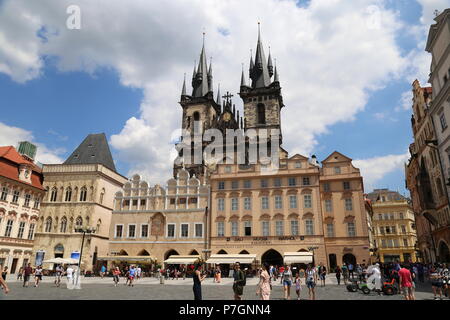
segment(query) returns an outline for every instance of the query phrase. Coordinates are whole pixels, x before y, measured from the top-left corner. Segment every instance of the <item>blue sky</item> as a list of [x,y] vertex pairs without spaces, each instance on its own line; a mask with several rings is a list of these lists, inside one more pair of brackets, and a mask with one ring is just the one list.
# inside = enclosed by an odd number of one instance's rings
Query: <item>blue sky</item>
[[[367,189],[388,187],[405,193],[403,166],[412,136],[410,124],[411,111],[404,105],[415,77],[425,86],[429,62],[423,47],[426,33],[433,18],[431,8],[443,9],[448,3],[439,0],[363,1],[354,6],[355,14],[367,15],[367,8],[379,8],[383,20],[368,44],[379,50],[380,59],[372,52],[355,60],[352,49],[364,51],[364,47],[358,48],[358,41],[343,44],[342,53],[327,52],[314,44],[316,40],[326,47],[333,48],[334,39],[362,39],[365,35],[342,26],[341,34],[321,34],[320,30],[339,22],[339,16],[352,24],[354,17],[343,2],[337,8],[329,7],[322,1],[298,1],[297,17],[290,7],[290,1],[268,1],[250,17],[233,15],[233,8],[239,8],[239,3],[231,1],[230,8],[205,9],[206,3],[198,1],[187,10],[184,3],[173,1],[164,9],[148,4],[148,14],[136,2],[125,9],[118,0],[110,3],[114,18],[107,25],[100,7],[85,1],[75,1],[82,9],[83,27],[78,34],[64,29],[66,2],[44,1],[45,5],[5,0],[0,5],[0,144],[16,144],[19,140],[28,139],[40,145],[42,162],[57,162],[66,158],[88,133],[105,132],[109,140],[118,171],[126,176],[138,171],[152,182],[160,182],[170,177],[168,155],[173,151],[169,141],[173,130],[180,126],[181,108],[178,103],[184,73],[190,78],[193,63],[200,53],[201,39],[199,35],[205,29],[207,33],[206,48],[213,57],[214,83],[221,81],[222,91],[238,92],[241,62],[248,63],[249,49],[257,43],[255,23],[246,20],[261,20],[264,46],[271,45],[272,51],[279,57],[280,75],[286,107],[283,111],[283,133],[290,136],[287,142],[288,150],[309,156],[315,153],[320,161],[336,150],[358,161],[367,176]],[[321,86],[322,69],[335,74],[345,74],[347,68],[355,83],[347,82],[339,77]],[[37,19],[21,19],[2,28],[2,17],[26,13]],[[280,30],[298,27],[293,35],[300,44],[294,44],[291,36],[279,37]],[[2,49],[2,37],[13,43],[10,48]],[[311,39],[308,29],[320,31]],[[181,19],[177,11],[190,10]],[[395,156],[395,164],[389,164],[389,156]],[[258,6],[259,2],[250,2],[244,6]],[[301,109],[300,117],[290,113]],[[328,10],[332,12],[334,21],[330,20]]]

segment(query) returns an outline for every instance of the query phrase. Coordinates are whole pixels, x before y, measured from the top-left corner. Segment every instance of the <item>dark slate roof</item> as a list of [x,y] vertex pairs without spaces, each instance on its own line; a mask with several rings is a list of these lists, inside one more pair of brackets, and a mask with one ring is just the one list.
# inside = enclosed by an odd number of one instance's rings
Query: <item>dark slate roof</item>
[[71,155],[67,159],[63,164],[101,164],[110,169],[116,172],[116,170],[110,150],[106,137],[104,133],[98,134],[89,134]]
[[381,196],[385,196],[386,197],[386,201],[391,201],[408,200],[408,199],[401,195],[399,192],[393,191],[386,189],[374,189],[374,191],[368,194],[367,193],[367,198],[371,200],[373,202],[379,201],[381,200]]

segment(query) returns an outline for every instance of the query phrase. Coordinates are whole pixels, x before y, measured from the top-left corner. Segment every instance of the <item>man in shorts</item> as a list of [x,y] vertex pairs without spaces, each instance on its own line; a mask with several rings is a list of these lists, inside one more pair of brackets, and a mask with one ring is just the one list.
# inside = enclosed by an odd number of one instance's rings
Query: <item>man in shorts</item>
[[31,266],[31,263],[27,263],[29,264],[24,268],[23,273],[24,273],[23,280],[23,287],[28,287],[29,280],[31,275],[33,272],[33,270]]
[[403,292],[404,295],[406,300],[414,300],[413,287],[413,282],[411,273],[403,264],[398,272],[400,287]]
[[61,266],[62,265],[57,265],[57,266],[55,270],[55,282],[54,282],[57,287],[59,287],[61,282],[61,278],[63,274],[64,270]]
[[244,272],[240,269],[240,263],[236,262],[234,266],[234,270],[235,270],[233,277],[234,277],[233,287],[234,297],[235,300],[242,300],[243,290],[245,280],[245,276]]
[[133,281],[136,275],[136,270],[134,266],[132,265],[129,271],[129,274],[128,279],[129,277],[129,282],[128,286],[130,286],[134,287]]

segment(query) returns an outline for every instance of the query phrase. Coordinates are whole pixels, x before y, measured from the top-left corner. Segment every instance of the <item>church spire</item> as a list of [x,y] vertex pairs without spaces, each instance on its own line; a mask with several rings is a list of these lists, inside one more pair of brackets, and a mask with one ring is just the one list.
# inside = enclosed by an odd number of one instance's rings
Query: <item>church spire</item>
[[244,73],[244,64],[242,64],[242,68],[241,81],[241,87],[244,86],[246,86],[245,78]]
[[207,75],[208,79],[208,92],[213,92],[213,84],[212,67],[212,56],[210,59],[210,63],[208,73],[208,77]]
[[273,71],[272,56],[271,58],[270,45],[269,47],[269,51],[268,64],[268,68],[269,76],[272,77],[274,73]]
[[181,97],[186,96],[186,74],[185,72],[184,77],[182,91],[181,96],[183,96]]
[[195,97],[201,97],[205,96],[208,92],[209,91],[208,82],[208,74],[206,58],[204,40],[204,36],[205,34],[203,32],[203,44],[200,56],[199,64],[197,70],[197,71],[193,80],[193,91],[192,96]]
[[255,65],[251,70],[252,88],[262,88],[270,86],[270,77],[268,67],[265,56],[261,39],[260,30],[260,24],[258,21],[258,37],[256,54],[255,59]]
[[220,100],[221,102],[220,87],[220,82],[218,85],[218,90],[216,102],[219,106],[221,105]]

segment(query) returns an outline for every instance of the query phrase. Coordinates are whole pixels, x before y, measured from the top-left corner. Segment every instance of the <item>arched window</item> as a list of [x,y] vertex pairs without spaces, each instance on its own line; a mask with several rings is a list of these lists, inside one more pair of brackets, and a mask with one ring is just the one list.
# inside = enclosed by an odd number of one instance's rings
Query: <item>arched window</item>
[[86,187],[82,187],[80,191],[80,200],[78,201],[82,202],[86,201],[87,195],[87,189]]
[[45,232],[51,232],[52,226],[52,219],[53,218],[49,217],[46,219],[45,226]]
[[66,202],[70,202],[71,200],[72,195],[72,191],[71,187],[69,187],[66,189],[65,200]]
[[258,104],[257,108],[258,118],[258,124],[266,124],[265,106],[264,104]]
[[60,226],[60,231],[61,233],[65,233],[67,230],[67,219],[68,218],[64,217],[61,219]]
[[82,217],[78,216],[80,217],[77,217],[75,225],[77,226],[75,227],[82,227],[83,223],[83,221]]
[[194,112],[193,117],[194,115],[194,121],[200,121],[200,116],[199,112]]
[[51,191],[51,195],[50,200],[52,202],[56,202],[57,196],[57,188],[55,187],[53,187]]

